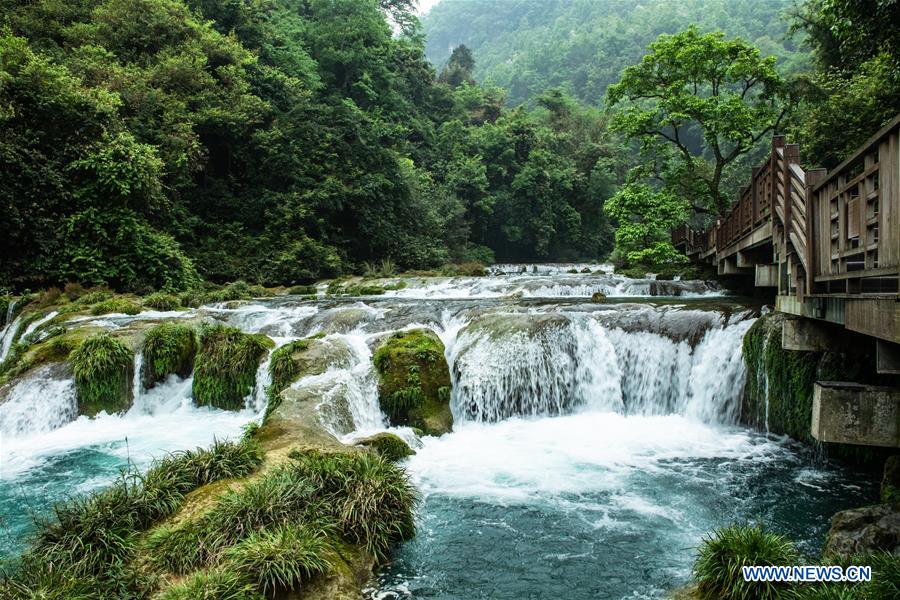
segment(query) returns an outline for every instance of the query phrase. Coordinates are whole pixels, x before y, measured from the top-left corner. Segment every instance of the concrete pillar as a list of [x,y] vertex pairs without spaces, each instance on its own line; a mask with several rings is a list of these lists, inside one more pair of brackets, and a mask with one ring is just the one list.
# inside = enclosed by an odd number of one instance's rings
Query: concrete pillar
[[814,388],[811,429],[812,436],[819,441],[859,445],[886,447],[900,447],[900,388],[869,386],[854,383],[836,382],[816,382]]
[[896,344],[885,340],[876,339],[876,369],[879,374],[900,374],[900,344]]
[[839,350],[843,345],[841,337],[834,327],[824,323],[809,319],[799,318],[789,318],[784,321],[782,333],[782,347],[787,350],[802,351],[830,351]]
[[755,265],[755,287],[771,287],[773,288],[778,286],[778,265]]

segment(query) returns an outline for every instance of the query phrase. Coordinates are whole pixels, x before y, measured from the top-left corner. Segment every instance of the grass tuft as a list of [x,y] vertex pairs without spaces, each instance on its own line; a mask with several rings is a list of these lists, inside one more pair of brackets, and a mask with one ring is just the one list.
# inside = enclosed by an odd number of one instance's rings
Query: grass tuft
[[195,573],[180,583],[169,588],[158,596],[158,600],[263,600],[264,597],[257,592],[255,586],[250,582],[245,574],[238,573],[228,569],[212,569]]
[[704,600],[775,600],[787,588],[787,584],[771,582],[745,582],[742,575],[742,566],[792,565],[797,563],[799,556],[792,542],[784,536],[766,532],[759,526],[734,524],[715,531],[703,541],[693,568],[698,585],[698,596]]
[[90,311],[92,315],[96,316],[114,313],[118,314],[135,315],[141,312],[141,308],[136,304],[124,298],[112,298],[104,300],[92,305]]
[[279,592],[301,590],[301,584],[316,575],[329,572],[332,568],[334,551],[331,540],[322,529],[302,525],[288,524],[269,530],[251,533],[248,537],[224,553],[224,559],[234,571],[251,577],[259,590],[265,595],[272,596]]
[[253,389],[259,364],[272,342],[266,336],[259,334],[246,334],[238,329],[221,325],[203,327],[200,333],[200,351],[196,360],[193,384],[193,398],[198,405],[210,405],[225,409],[234,410],[243,408],[245,398]]
[[183,378],[187,377],[193,370],[198,347],[196,335],[191,327],[175,323],[163,323],[148,330],[144,340],[143,353],[144,359],[142,376],[144,380],[145,387],[149,387],[158,382],[165,380],[169,375],[174,373]]
[[395,462],[412,455],[416,454],[405,441],[393,433],[383,432],[361,440],[358,443],[373,450],[380,456],[386,460],[391,462]]
[[130,402],[131,384],[134,355],[124,344],[105,333],[98,333],[87,338],[71,353],[70,358],[73,368],[80,413],[92,416],[104,410],[112,414],[127,409]]
[[163,292],[157,292],[145,297],[142,302],[144,306],[150,308],[161,311],[173,311],[181,308],[181,303],[178,297],[172,294],[168,294]]

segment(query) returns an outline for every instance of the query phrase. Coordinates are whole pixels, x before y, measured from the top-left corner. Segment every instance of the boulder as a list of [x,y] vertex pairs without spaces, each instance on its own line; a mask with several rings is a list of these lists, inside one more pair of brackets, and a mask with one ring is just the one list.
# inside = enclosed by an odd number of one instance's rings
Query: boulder
[[417,454],[404,440],[397,435],[387,432],[383,432],[358,440],[357,445],[363,446],[372,449],[386,460],[393,461],[397,461],[409,456]]
[[846,557],[855,554],[880,550],[890,552],[900,557],[900,504],[880,504],[870,506],[842,511],[833,516],[824,551],[825,556]]
[[441,435],[452,430],[452,414],[449,406],[451,381],[449,368],[444,355],[444,345],[432,330],[416,329],[396,333],[381,342],[373,356],[379,382],[378,388],[381,407],[393,425],[406,425],[419,428],[429,435]]

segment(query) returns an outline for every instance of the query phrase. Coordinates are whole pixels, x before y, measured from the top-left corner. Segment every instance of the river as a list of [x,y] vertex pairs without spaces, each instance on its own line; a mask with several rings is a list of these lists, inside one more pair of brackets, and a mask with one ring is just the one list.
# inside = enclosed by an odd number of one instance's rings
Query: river
[[[815,555],[823,540],[830,514],[865,502],[875,492],[862,476],[840,466],[815,460],[812,452],[789,441],[739,426],[744,376],[740,341],[761,308],[753,302],[727,296],[712,283],[632,280],[609,273],[605,265],[498,265],[484,278],[407,279],[406,287],[377,297],[308,300],[284,296],[234,305],[207,306],[188,312],[106,316],[90,320],[111,330],[139,319],[205,317],[271,336],[278,345],[319,332],[347,350],[325,373],[295,383],[320,393],[322,421],[345,442],[387,427],[378,407],[376,378],[371,365],[371,344],[386,332],[412,327],[430,327],[442,338],[451,369],[454,433],[420,441],[404,428],[397,432],[414,443],[417,453],[404,464],[424,497],[418,512],[419,533],[375,579],[366,594],[371,598],[662,598],[665,591],[687,582],[695,548],[709,530],[733,521],[760,521],[795,538],[804,552]],[[136,389],[136,402],[128,414],[75,418],[73,385],[66,374],[42,369],[7,391],[0,409],[0,510],[3,516],[2,552],[9,558],[21,548],[34,515],[45,515],[54,501],[107,484],[128,461],[141,467],[162,453],[239,435],[244,424],[260,419],[265,407],[265,364],[244,411],[230,412],[192,406],[189,379],[173,379],[149,391]],[[589,302],[595,291],[607,295],[607,303]]]

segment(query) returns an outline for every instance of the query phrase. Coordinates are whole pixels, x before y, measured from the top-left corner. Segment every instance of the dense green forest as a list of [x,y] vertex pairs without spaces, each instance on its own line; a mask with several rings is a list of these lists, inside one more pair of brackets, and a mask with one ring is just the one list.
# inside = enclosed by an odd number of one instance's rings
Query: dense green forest
[[661,34],[673,34],[693,24],[703,31],[722,31],[729,37],[739,36],[759,48],[763,54],[776,56],[782,73],[802,70],[808,64],[808,54],[797,39],[788,36],[791,22],[786,12],[797,3],[791,0],[620,0],[442,0],[423,17],[423,27],[427,37],[426,55],[439,68],[446,63],[452,49],[461,44],[471,49],[476,62],[475,79],[505,88],[511,105],[528,101],[549,88],[559,87],[587,104],[600,104],[607,87],[617,81],[622,70],[640,60],[650,43]]
[[364,261],[389,259],[402,268],[426,268],[452,261],[505,259],[517,260],[595,257],[609,251],[612,235],[601,205],[615,180],[613,150],[605,138],[602,116],[557,94],[549,94],[540,109],[503,111],[503,92],[467,84],[441,84],[423,54],[423,41],[407,0],[190,0],[41,0],[29,3],[1,0],[4,24],[0,32],[0,174],[0,218],[5,224],[0,281],[19,286],[79,281],[135,290],[192,286],[199,276],[216,282],[242,278],[269,284],[304,281],[356,268]]
[[[408,0],[0,0],[0,222],[0,287],[20,289],[74,282],[140,292],[243,279],[267,285],[293,284],[365,269],[376,260],[400,269],[430,269],[450,262],[603,259],[613,250],[614,224],[619,226],[617,261],[648,264],[678,260],[667,241],[670,226],[689,220],[699,224],[724,212],[770,132],[786,129],[819,164],[832,165],[900,109],[895,28],[859,38],[857,22],[893,22],[898,4],[882,0],[864,3],[812,0],[785,14],[783,2],[652,2],[636,7],[624,2],[441,2],[427,18],[431,48],[452,43],[434,24],[449,13],[474,36],[491,37],[534,66],[502,61],[524,76],[546,71],[554,76],[538,84],[507,81],[512,91],[475,81],[498,64],[482,42],[456,47],[438,70],[425,58],[426,39]],[[664,143],[664,118],[677,118],[684,136],[676,145]],[[657,69],[679,79],[657,94],[648,75]],[[707,98],[703,112],[691,109],[694,98]],[[705,55],[703,70],[683,69]],[[528,26],[553,21],[549,30]],[[744,36],[705,32],[717,28]],[[739,87],[752,79],[751,94]],[[541,47],[517,45],[526,38]]]

